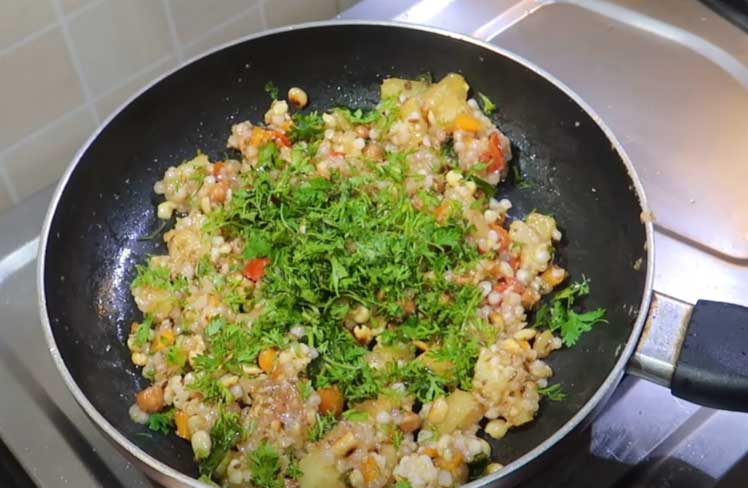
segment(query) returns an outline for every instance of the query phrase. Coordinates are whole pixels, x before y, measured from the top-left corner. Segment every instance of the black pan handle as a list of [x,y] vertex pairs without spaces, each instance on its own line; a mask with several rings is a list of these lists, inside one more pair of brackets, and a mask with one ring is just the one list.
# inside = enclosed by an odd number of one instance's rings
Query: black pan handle
[[738,305],[714,301],[698,300],[693,309],[671,382],[671,391],[677,396],[692,402],[713,408],[742,411],[748,411],[748,308]]
[[634,374],[670,387],[673,394],[683,399],[709,407],[728,410],[748,411],[748,308],[738,305],[713,301],[699,300],[694,306],[655,292],[647,321],[638,346],[628,368]]

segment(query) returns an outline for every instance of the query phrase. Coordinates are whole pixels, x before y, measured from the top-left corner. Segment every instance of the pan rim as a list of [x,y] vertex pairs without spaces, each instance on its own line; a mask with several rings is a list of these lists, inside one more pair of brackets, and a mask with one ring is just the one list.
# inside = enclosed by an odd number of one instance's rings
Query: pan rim
[[[426,32],[472,44],[507,58],[532,71],[551,83],[584,110],[605,134],[620,157],[630,178],[642,212],[650,212],[642,183],[628,155],[614,133],[586,101],[564,83],[529,60],[508,50],[470,36],[439,28],[397,21],[328,20],[296,24],[263,31],[230,41],[196,56],[151,81],[126,100],[101,123],[76,153],[56,186],[43,223],[38,250],[36,276],[38,295],[38,309],[46,341],[52,358],[68,389],[86,414],[124,454],[142,463],[149,475],[161,482],[171,485],[176,482],[189,487],[200,488],[208,485],[175,469],[147,453],[118,431],[91,403],[75,381],[57,347],[47,309],[46,291],[44,285],[46,252],[50,232],[60,199],[82,156],[114,118],[144,93],[179,70],[219,51],[244,42],[290,31],[341,26],[363,26],[386,27]],[[613,367],[601,385],[592,396],[567,422],[539,444],[495,473],[469,483],[466,487],[482,486],[508,477],[540,456],[585,422],[604,402],[623,376],[630,357],[633,353],[647,317],[653,289],[654,271],[654,234],[652,221],[644,221],[647,263],[644,289],[637,314],[628,339]]]

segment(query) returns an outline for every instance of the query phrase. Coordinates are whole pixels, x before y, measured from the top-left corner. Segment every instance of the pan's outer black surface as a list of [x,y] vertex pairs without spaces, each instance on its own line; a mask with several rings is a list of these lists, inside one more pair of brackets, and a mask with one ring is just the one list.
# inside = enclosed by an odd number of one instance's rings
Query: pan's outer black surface
[[[262,87],[271,80],[284,92],[291,86],[303,86],[309,94],[313,110],[338,105],[371,105],[377,100],[379,81],[386,76],[412,77],[429,70],[436,79],[453,70],[463,73],[475,92],[487,93],[500,109],[494,118],[516,146],[514,164],[519,164],[533,187],[523,190],[510,182],[499,187],[498,194],[512,199],[514,216],[520,217],[535,209],[554,214],[565,235],[559,254],[576,279],[584,273],[593,283],[586,307],[607,307],[609,323],[583,336],[576,347],[558,352],[549,360],[568,395],[566,402],[543,402],[539,417],[529,425],[511,431],[504,441],[494,444],[495,459],[504,464],[516,460],[562,429],[567,430],[581,419],[568,423],[591,398],[602,399],[601,385],[610,390],[622,373],[621,351],[630,352],[637,313],[648,298],[647,229],[640,221],[641,206],[631,176],[611,141],[590,116],[566,93],[532,70],[481,45],[440,33],[394,25],[352,24],[317,24],[247,40],[213,53],[182,68],[145,91],[114,117],[82,152],[74,170],[69,175],[48,223],[40,269],[46,310],[63,375],[66,367],[80,392],[78,401],[88,401],[109,424],[102,427],[136,457],[141,455],[124,438],[155,459],[192,477],[196,474],[189,443],[175,437],[153,434],[127,417],[135,393],[147,384],[132,364],[125,342],[131,321],[139,317],[128,289],[136,266],[149,254],[166,252],[160,240],[139,241],[157,227],[153,186],[167,168],[191,157],[200,149],[212,158],[222,158],[232,122],[261,119],[270,102]],[[632,264],[642,257],[644,262],[638,272]],[[168,473],[164,467],[150,462],[150,467]],[[168,482],[173,472],[160,479]]]

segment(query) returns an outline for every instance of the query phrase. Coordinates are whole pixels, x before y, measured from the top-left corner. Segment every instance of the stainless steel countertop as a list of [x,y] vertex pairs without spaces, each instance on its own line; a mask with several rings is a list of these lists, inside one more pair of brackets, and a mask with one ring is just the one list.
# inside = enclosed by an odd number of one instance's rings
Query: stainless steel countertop
[[[646,1],[438,0],[411,1],[365,0],[340,17],[344,18],[393,19],[440,26],[479,37],[514,51],[546,69],[574,89],[606,120],[628,152],[641,177],[656,217],[656,290],[689,303],[704,297],[748,305],[748,198],[743,197],[742,186],[748,179],[748,116],[748,37],[695,0]],[[38,486],[154,486],[105,440],[70,397],[49,357],[37,314],[34,270],[38,232],[52,191],[47,190],[0,216],[0,382],[5,387],[0,399],[0,435]],[[570,451],[527,486],[684,486],[719,487],[748,470],[743,459],[748,451],[748,415],[701,408],[672,397],[667,389],[627,376],[604,411]]]

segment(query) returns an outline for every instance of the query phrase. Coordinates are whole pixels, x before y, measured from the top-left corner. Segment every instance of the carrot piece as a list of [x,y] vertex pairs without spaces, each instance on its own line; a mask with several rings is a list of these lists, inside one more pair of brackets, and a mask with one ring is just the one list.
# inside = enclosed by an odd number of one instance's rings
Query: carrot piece
[[251,132],[249,144],[253,146],[258,147],[263,145],[273,138],[273,134],[271,131],[264,129],[260,127],[253,127]]
[[188,423],[188,414],[182,410],[177,410],[174,417],[176,428],[176,432],[178,436],[184,439],[190,439],[190,431]]
[[472,132],[477,132],[481,130],[482,126],[481,121],[475,117],[467,113],[461,113],[456,117],[455,122],[455,129]]
[[423,453],[430,457],[435,458],[439,457],[439,453],[438,452],[435,448],[431,447],[428,447],[423,450]]
[[377,479],[380,474],[378,465],[375,459],[371,456],[367,456],[364,460],[361,465],[361,472],[363,476],[366,483],[370,483]]
[[151,352],[157,352],[166,348],[174,343],[176,339],[175,334],[171,329],[167,329],[158,332],[155,336],[151,348]]
[[436,207],[435,212],[436,217],[439,222],[443,222],[448,215],[451,207],[450,201],[443,201],[440,205]]
[[554,287],[561,283],[565,279],[567,275],[566,271],[562,268],[553,264],[551,267],[550,267],[541,274],[541,277],[544,282],[551,287]]
[[316,391],[320,398],[320,403],[318,409],[320,413],[324,415],[330,413],[337,415],[341,414],[343,410],[344,400],[342,394],[337,386],[334,386],[322,388]]
[[255,281],[259,281],[264,275],[266,266],[270,263],[270,259],[266,257],[256,258],[249,261],[246,264],[243,271],[243,275],[248,279]]
[[461,451],[455,449],[451,459],[449,461],[443,457],[436,458],[436,462],[438,466],[449,471],[453,471],[460,467],[464,460],[464,456],[462,455]]
[[271,348],[263,350],[259,355],[258,358],[258,363],[260,367],[264,372],[269,373],[274,369],[278,354],[277,349]]
[[214,177],[219,177],[220,173],[222,172],[225,166],[224,162],[219,161],[219,162],[214,163],[211,169],[211,172]]

